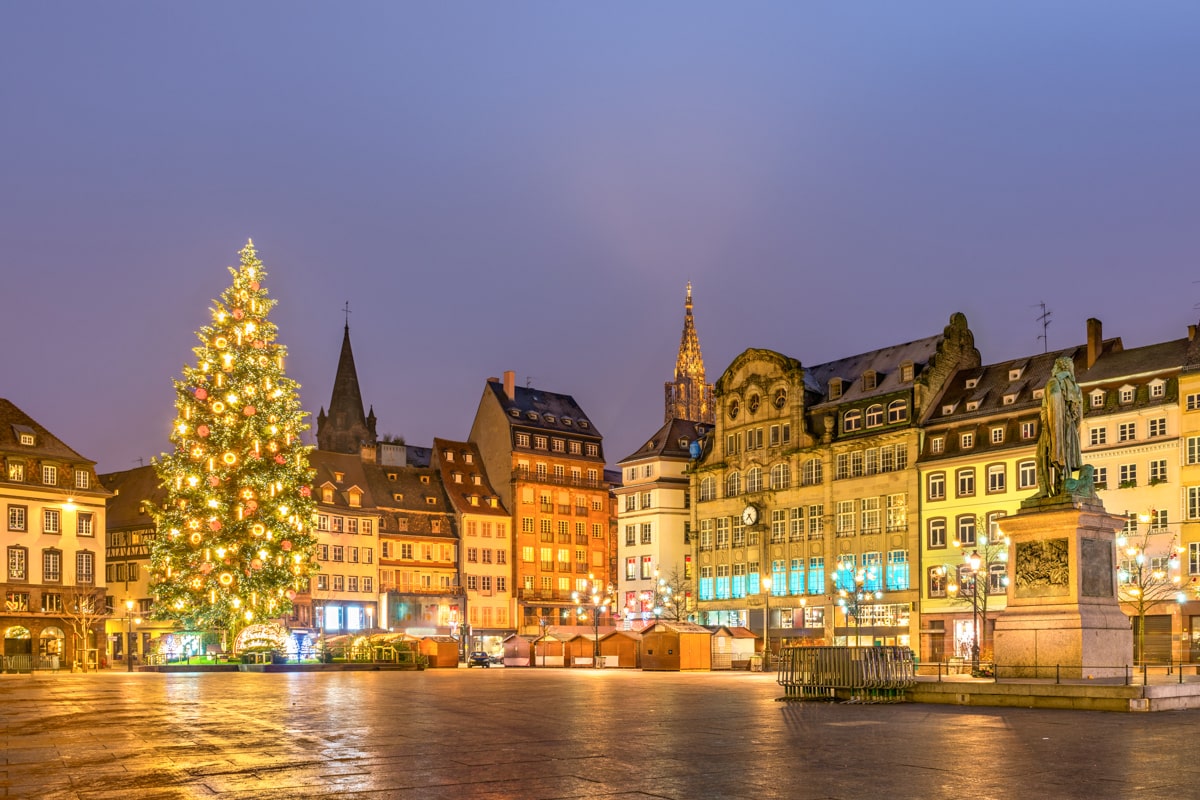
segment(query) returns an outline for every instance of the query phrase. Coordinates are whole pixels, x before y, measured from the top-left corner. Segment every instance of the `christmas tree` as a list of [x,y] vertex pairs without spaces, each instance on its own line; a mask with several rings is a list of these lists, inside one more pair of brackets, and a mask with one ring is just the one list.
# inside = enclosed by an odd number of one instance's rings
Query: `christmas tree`
[[284,375],[285,347],[275,342],[277,330],[267,317],[274,304],[263,285],[266,274],[251,241],[240,251],[240,269],[229,268],[234,282],[212,306],[212,323],[198,330],[197,365],[184,368],[182,379],[175,382],[177,416],[170,438],[176,449],[157,463],[157,474],[169,497],[156,516],[158,534],[152,545],[152,580],[156,617],[177,620],[187,629],[233,629],[287,614],[297,591],[307,584],[315,543],[307,446],[300,444],[299,433],[306,429],[295,382]]

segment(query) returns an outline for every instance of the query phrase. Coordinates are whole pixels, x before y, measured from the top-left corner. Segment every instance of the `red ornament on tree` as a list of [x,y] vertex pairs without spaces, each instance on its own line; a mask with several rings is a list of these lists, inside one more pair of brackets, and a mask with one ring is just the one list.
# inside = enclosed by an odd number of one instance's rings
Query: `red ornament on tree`
[[286,462],[286,458],[281,454],[277,454],[274,459],[276,463],[281,465]]
[[217,476],[213,475],[208,478],[209,485],[214,488],[218,486],[220,482],[220,480]]
[[198,436],[204,438],[208,436],[210,432],[209,426],[201,424],[203,425],[198,426],[196,431]]
[[252,405],[246,405],[243,410],[244,415],[249,416],[253,416],[256,412],[256,408]]
[[222,527],[221,521],[217,520],[212,520],[209,524],[210,529],[215,532],[219,531]]
[[306,485],[301,487],[299,491],[302,496],[307,497],[311,496],[311,488]]
[[194,395],[197,399],[202,401],[206,399],[208,395],[207,391],[203,387],[199,387],[194,391]]
[[213,569],[213,565],[209,562],[204,562],[200,567],[201,572],[206,575],[210,573]]
[[243,319],[244,315],[244,311],[241,309],[233,309],[232,315],[235,319],[239,320]]
[[282,540],[281,543],[281,547],[285,552],[292,550],[292,542],[289,540]]
[[258,291],[260,287],[259,281],[252,281],[249,285],[250,289],[254,291]]

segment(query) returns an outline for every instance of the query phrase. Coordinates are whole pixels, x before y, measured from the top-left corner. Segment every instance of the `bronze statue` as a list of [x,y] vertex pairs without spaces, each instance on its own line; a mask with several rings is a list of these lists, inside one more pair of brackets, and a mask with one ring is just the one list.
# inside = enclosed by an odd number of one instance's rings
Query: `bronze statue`
[[[1083,412],[1083,397],[1075,378],[1072,358],[1060,357],[1055,360],[1052,373],[1044,389],[1040,415],[1041,425],[1037,446],[1037,468],[1039,487],[1039,497],[1055,497],[1064,493],[1092,496],[1091,468],[1085,468],[1082,462],[1080,428]],[[1075,478],[1076,471],[1080,473],[1079,478]]]

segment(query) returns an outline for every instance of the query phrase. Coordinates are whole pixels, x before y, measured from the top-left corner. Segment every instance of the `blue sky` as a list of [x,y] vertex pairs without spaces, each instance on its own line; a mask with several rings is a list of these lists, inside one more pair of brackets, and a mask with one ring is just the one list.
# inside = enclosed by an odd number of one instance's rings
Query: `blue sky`
[[1038,302],[1051,308],[1050,347],[1080,343],[1091,315],[1130,347],[1183,336],[1198,316],[1196,192],[1200,177],[1200,7],[1193,3],[409,3],[250,3],[158,4],[14,3],[0,8],[0,146],[0,251],[6,299],[0,314],[0,391],[106,471],[128,468],[168,447],[172,388],[242,243],[252,236],[269,272],[277,322],[308,410],[329,403],[346,302],[364,397],[379,417],[379,429],[425,445],[435,436],[466,437],[486,379],[512,368],[521,382],[574,395],[604,435],[610,464],[629,453],[661,423],[662,391],[678,347],[685,283],[695,286],[696,319],[711,381],[746,347],[769,347],[813,364],[937,333],[956,310],[967,314],[986,362],[1041,350]]

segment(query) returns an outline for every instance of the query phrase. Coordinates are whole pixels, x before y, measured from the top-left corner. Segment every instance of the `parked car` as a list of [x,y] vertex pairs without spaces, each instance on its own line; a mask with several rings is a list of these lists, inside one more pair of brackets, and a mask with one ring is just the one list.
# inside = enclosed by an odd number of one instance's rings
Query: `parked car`
[[468,668],[478,665],[486,668],[490,667],[491,663],[490,657],[485,651],[472,651],[468,657],[467,662]]
[[490,663],[495,664],[503,664],[503,654],[497,653],[493,654],[489,657]]

